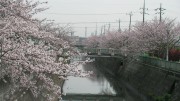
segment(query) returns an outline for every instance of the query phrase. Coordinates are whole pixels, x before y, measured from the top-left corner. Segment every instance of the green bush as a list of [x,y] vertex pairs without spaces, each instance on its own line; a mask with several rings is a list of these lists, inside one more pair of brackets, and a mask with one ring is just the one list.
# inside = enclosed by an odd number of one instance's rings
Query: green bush
[[161,96],[157,96],[152,93],[150,93],[148,94],[151,100],[156,101],[171,101],[171,94],[165,94]]
[[153,100],[158,101],[171,101],[171,94],[164,94],[163,96],[159,96],[155,97],[155,99]]

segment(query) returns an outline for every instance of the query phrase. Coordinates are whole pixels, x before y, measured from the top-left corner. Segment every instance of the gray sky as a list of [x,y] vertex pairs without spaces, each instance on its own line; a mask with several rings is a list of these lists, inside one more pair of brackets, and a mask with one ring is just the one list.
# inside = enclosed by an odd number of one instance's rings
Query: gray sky
[[[137,21],[142,21],[142,14],[139,13],[142,12],[142,11],[143,3],[144,0],[47,0],[49,9],[36,16],[39,18],[46,18],[50,20],[55,20],[54,22],[58,23],[62,23],[60,25],[64,25],[63,23],[68,23],[72,26],[74,31],[75,31],[75,35],[81,36],[85,36],[85,27],[87,27],[87,36],[91,35],[91,33],[95,33],[96,27],[96,23],[94,22],[100,22],[102,23],[97,23],[97,33],[100,34],[101,30],[101,26],[106,26],[106,29],[108,29],[108,25],[110,21],[110,30],[117,30],[118,28],[118,21],[120,18],[121,22],[121,28],[128,28],[129,20],[129,16],[125,13],[133,12],[132,21],[132,25]],[[152,20],[156,15],[159,19],[159,15],[155,14],[157,12],[153,9],[155,9],[160,7],[160,3],[162,3],[162,7],[166,9],[165,11],[162,11],[166,14],[162,15],[163,18],[167,17],[172,19],[176,18],[176,21],[180,21],[180,0],[146,0],[146,8],[149,8],[146,12],[150,15],[145,15],[145,20]],[[91,22],[89,23],[84,23],[86,22]],[[41,0],[39,1],[43,1],[45,0]]]

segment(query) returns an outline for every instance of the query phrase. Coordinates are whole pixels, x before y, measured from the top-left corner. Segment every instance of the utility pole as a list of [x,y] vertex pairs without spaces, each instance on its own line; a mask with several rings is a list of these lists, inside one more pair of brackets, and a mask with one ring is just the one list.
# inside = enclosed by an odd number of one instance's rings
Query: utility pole
[[160,2],[160,8],[155,9],[155,11],[159,10],[159,12],[155,13],[160,15],[160,19],[159,17],[161,23],[162,19],[162,14],[165,14],[161,11],[167,10],[163,8],[162,9],[162,4]]
[[85,39],[87,36],[87,27],[85,27]]
[[110,24],[109,22],[108,31],[109,33],[110,31]]
[[132,13],[131,11],[129,14],[126,14],[130,16],[129,29],[129,33],[131,29],[131,19],[133,14]]
[[121,20],[119,18],[119,27],[118,32],[121,32],[121,30],[120,26]]
[[96,24],[96,28],[95,35],[97,35],[97,21]]
[[104,36],[106,31],[106,26],[104,24]]
[[143,14],[143,25],[145,21],[145,15],[146,13],[147,15],[146,10],[148,10],[145,6],[145,0],[144,1],[143,8],[139,8],[143,10],[144,11],[140,14]]
[[168,28],[167,33],[167,40],[166,53],[166,61],[169,61],[169,40],[170,30]]
[[69,32],[71,33],[71,37],[75,36],[74,35],[74,32],[73,31]]
[[103,33],[103,26],[101,26],[101,36]]

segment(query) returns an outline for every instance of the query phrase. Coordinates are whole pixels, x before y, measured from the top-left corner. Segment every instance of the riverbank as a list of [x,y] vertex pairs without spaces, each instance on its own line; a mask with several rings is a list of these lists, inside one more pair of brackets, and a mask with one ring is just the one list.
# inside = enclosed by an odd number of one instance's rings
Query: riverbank
[[139,93],[139,91],[133,86],[128,82],[126,80],[122,79],[118,73],[124,71],[124,69],[122,67],[123,64],[121,59],[119,58],[106,57],[104,58],[97,57],[96,59],[95,57],[95,64],[99,69],[103,71],[105,76],[107,76],[107,78],[112,78],[117,80],[115,81],[114,81],[111,79],[108,80],[113,84],[113,85],[116,89],[118,93],[122,93],[126,96],[124,96],[127,101],[148,101],[148,100],[144,94]]
[[118,74],[120,75],[119,77],[126,81],[139,91],[139,92],[144,94],[147,95],[150,100],[162,101],[166,99],[166,101],[180,101],[180,91],[179,89],[180,85],[179,78],[173,75],[169,72],[160,70],[161,69],[155,68],[151,65],[144,64],[143,62],[139,61],[133,61],[128,63],[127,63],[124,68],[125,69]]
[[113,73],[117,78],[122,80],[125,81],[126,84],[125,85],[129,86],[130,90],[132,88],[138,91],[134,93],[140,93],[139,97],[141,97],[141,95],[146,95],[148,99],[152,101],[154,100],[159,101],[164,101],[162,100],[169,101],[180,101],[180,85],[179,78],[175,76],[168,72],[165,72],[159,69],[151,67],[150,65],[144,64],[142,62],[134,61],[128,62],[130,61],[125,61],[128,63],[123,63],[122,65],[122,61],[117,59],[107,58],[96,58],[96,62],[102,65],[104,65],[100,67],[104,68],[112,74]]

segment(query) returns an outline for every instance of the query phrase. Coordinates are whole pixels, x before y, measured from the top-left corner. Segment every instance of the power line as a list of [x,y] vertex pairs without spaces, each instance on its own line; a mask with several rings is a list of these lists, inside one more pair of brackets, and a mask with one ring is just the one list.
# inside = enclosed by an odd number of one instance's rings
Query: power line
[[[93,23],[120,23],[118,22],[59,22],[59,24],[85,24],[88,23],[86,24]],[[124,22],[128,23],[129,21],[122,21],[120,22]],[[132,22],[139,22],[137,21],[130,21]],[[126,12],[126,14],[127,14],[127,13]]]
[[73,13],[75,14],[71,13],[41,13],[43,14],[47,14],[60,15],[116,15],[127,14],[125,13],[85,13],[77,14]]
[[[39,14],[64,15],[66,16],[67,15],[68,16],[68,15],[126,15],[127,13],[46,13],[46,12],[43,12]],[[144,12],[134,11],[132,12],[134,15],[135,13],[143,13]],[[154,11],[154,9],[148,9],[146,8],[144,10],[148,10],[148,11]],[[145,3],[144,3],[143,8],[139,8],[143,10],[144,7],[145,7]],[[145,14],[147,14],[146,11]],[[144,1],[145,2],[145,1]]]
[[[72,28],[84,28],[82,29],[86,28],[82,26],[83,27],[77,27],[79,26],[75,27],[77,26],[73,27],[72,25]],[[111,28],[118,28],[119,26],[111,26]],[[96,28],[96,27],[85,27],[88,28]],[[97,28],[103,28],[105,26],[101,27],[100,26],[98,27]],[[128,26],[120,26],[122,27],[130,27]]]

